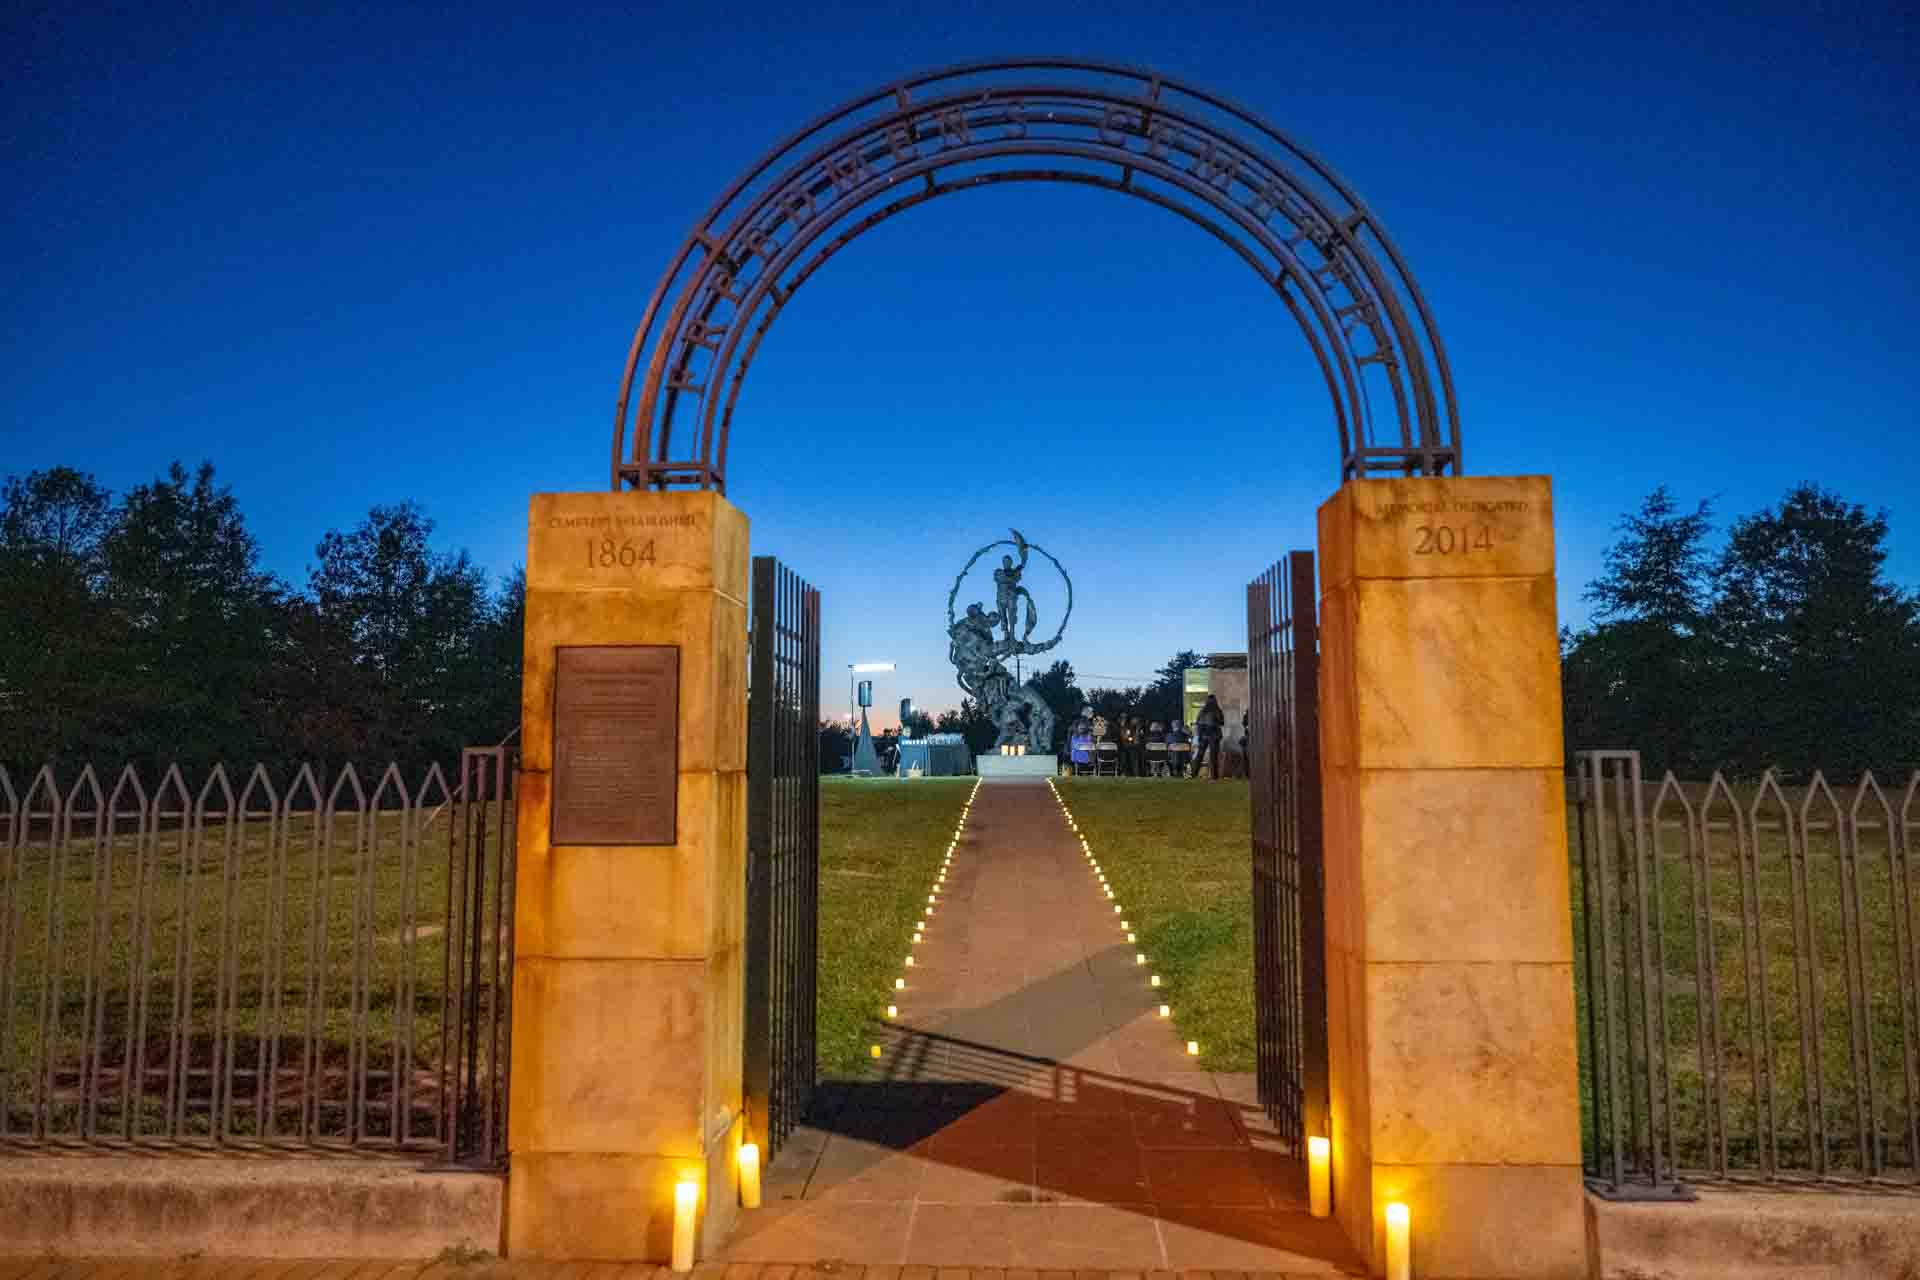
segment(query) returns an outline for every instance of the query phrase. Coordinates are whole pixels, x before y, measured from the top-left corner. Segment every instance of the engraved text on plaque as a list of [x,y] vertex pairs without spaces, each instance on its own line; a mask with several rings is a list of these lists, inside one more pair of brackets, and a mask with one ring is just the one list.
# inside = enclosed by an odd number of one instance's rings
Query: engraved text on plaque
[[676,839],[678,647],[646,645],[642,646],[564,646],[557,649],[555,685],[552,826],[553,845],[672,845]]

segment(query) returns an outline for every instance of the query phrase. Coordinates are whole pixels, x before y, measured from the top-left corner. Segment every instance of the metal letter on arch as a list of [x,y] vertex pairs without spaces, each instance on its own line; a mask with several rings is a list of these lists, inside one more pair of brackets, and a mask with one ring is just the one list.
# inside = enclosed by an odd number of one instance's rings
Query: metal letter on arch
[[1379,220],[1327,164],[1260,118],[1223,98],[1146,70],[1049,57],[966,64],[913,76],[855,98],[787,136],[725,190],[684,240],[649,301],[626,362],[612,438],[612,487],[724,489],[732,415],[743,380],[764,335],[796,289],[854,237],[887,218],[942,195],[1004,181],[1076,182],[1145,200],[1182,216],[1228,245],[1271,286],[1296,320],[1322,371],[1338,433],[1342,481],[1371,474],[1442,475],[1461,471],[1460,435],[1450,369],[1425,299]]

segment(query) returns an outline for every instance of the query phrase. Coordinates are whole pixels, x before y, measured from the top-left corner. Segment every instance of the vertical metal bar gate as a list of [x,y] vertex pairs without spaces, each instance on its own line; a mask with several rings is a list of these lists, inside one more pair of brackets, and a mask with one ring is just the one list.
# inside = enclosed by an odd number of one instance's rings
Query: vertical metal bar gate
[[819,833],[820,598],[818,591],[770,556],[753,559],[749,677],[744,1090],[749,1130],[769,1161],[809,1107],[815,1080]]
[[440,1089],[449,1111],[445,1124],[448,1163],[477,1168],[498,1168],[506,1163],[513,961],[513,903],[516,844],[514,758],[504,747],[464,749],[454,819],[449,824],[448,926],[451,934],[445,953],[443,1028],[448,1039],[442,1060],[449,1077]]
[[1302,1157],[1305,1137],[1328,1133],[1327,1021],[1315,570],[1313,554],[1295,551],[1248,586],[1249,728],[1257,1075],[1258,1096],[1282,1137]]

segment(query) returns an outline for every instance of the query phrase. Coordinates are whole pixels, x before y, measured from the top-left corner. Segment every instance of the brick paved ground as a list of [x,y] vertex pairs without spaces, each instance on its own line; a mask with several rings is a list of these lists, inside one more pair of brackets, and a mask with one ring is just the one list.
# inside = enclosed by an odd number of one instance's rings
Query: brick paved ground
[[912,969],[871,1079],[823,1087],[812,1127],[798,1131],[767,1174],[765,1209],[747,1214],[724,1256],[728,1261],[813,1262],[1136,1271],[1221,1267],[1322,1274],[1359,1266],[1336,1226],[1307,1216],[1303,1193],[1254,1100],[1251,1078],[1195,1071],[1169,1023],[1159,1018],[1156,994],[1046,785],[995,781],[982,787]]
[[[190,1261],[90,1260],[47,1261],[0,1259],[0,1280],[689,1280],[686,1276],[652,1264],[616,1263],[305,1261],[195,1260]],[[691,1280],[1294,1280],[1282,1273],[1253,1271],[1096,1270],[909,1266],[861,1266],[828,1262],[816,1265],[725,1263],[702,1264],[691,1273]]]

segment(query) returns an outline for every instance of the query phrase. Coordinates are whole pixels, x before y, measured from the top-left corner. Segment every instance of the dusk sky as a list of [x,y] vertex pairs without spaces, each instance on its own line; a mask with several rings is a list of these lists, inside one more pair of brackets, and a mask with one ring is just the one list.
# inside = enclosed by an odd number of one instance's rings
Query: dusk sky
[[[1468,472],[1554,476],[1562,622],[1577,626],[1613,524],[1655,485],[1714,500],[1724,523],[1811,479],[1892,516],[1893,578],[1920,586],[1920,365],[1913,353],[1920,287],[1920,43],[1911,6],[967,5],[491,6],[9,5],[0,25],[7,186],[1,303],[0,475],[73,464],[118,490],[204,457],[235,490],[274,572],[302,586],[317,540],[378,504],[416,498],[438,525],[438,540],[503,575],[522,561],[529,492],[605,489],[614,401],[629,340],[668,256],[722,188],[778,138],[840,101],[904,74],[972,59],[1036,52],[1148,66],[1247,105],[1330,161],[1384,220],[1428,298],[1453,362]],[[754,551],[779,555],[824,592],[823,712],[844,711],[847,662],[894,660],[878,700],[954,705],[943,618],[951,578],[973,549],[1017,525],[1072,571],[1077,609],[1061,649],[1088,685],[1141,682],[1176,649],[1244,650],[1244,583],[1284,552],[1313,545],[1313,511],[1339,481],[1337,440],[1320,377],[1294,324],[1263,282],[1214,240],[1157,208],[1089,189],[1021,183],[936,201],[867,233],[795,298],[756,360],[736,417],[728,496],[752,518]],[[1051,630],[1059,587],[1036,572],[1032,583]],[[961,599],[991,599],[984,575]]]

